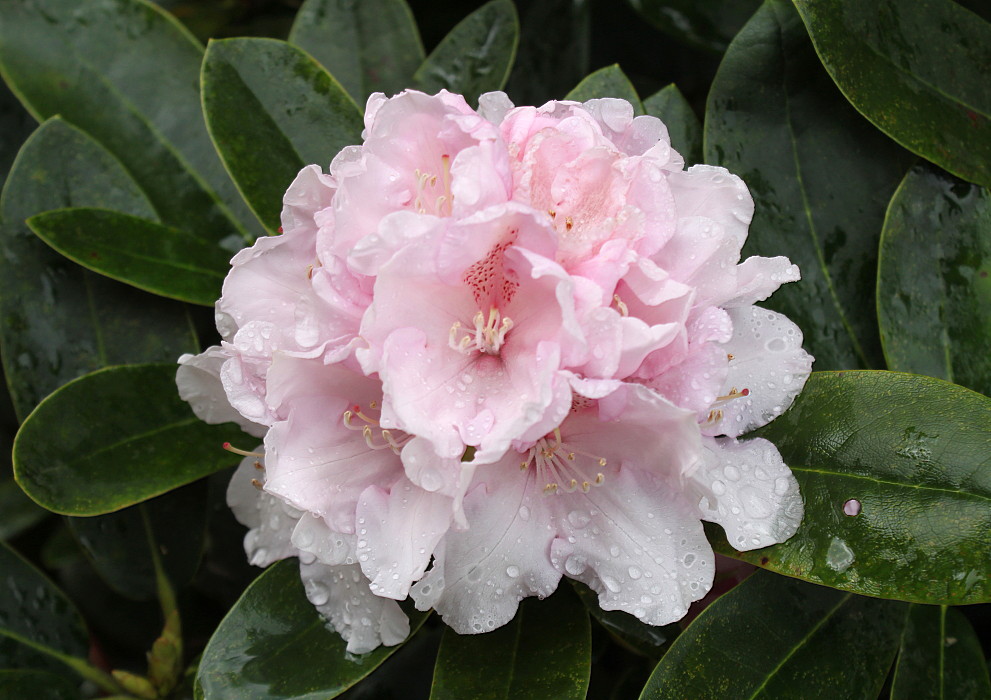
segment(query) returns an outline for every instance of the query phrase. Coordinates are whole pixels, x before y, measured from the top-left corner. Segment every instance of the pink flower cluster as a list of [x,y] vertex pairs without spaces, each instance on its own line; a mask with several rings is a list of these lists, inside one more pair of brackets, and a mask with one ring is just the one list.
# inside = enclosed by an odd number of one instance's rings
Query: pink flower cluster
[[607,99],[515,108],[502,92],[483,95],[477,112],[456,94],[407,91],[391,98],[373,94],[367,104],[363,145],[344,148],[325,175],[317,165],[304,168],[285,194],[281,236],[263,238],[235,256],[215,311],[222,344],[180,359],[179,392],[206,422],[235,421],[264,441],[264,458],[247,457],[231,481],[229,503],[250,530],[244,544],[255,565],[297,555],[307,596],[356,653],[403,641],[409,625],[397,602],[411,595],[418,609],[435,609],[458,633],[486,632],[511,621],[523,597],[550,595],[566,575],[595,589],[604,610],[623,610],[654,626],[675,621],[712,586],[714,563],[700,520],[718,522],[741,551],[781,542],[793,534],[804,512],[796,482],[772,443],[737,437],[782,413],[802,387],[813,361],[801,348],[802,334],[785,316],[753,305],[800,275],[785,257],[739,259],[754,206],[744,183],[723,168],[701,165],[686,169],[659,119],[635,115],[629,102]]

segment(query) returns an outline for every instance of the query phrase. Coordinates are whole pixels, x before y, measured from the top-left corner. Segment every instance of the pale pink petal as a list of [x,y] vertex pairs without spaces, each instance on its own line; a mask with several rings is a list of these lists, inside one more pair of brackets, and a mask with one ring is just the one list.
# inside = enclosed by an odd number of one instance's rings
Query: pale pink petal
[[741,179],[721,167],[698,164],[685,171],[669,173],[668,181],[674,196],[679,217],[703,217],[713,220],[719,227],[741,247],[746,239],[749,225],[754,214],[754,205],[748,189]]
[[356,553],[355,535],[338,532],[331,529],[322,518],[311,513],[303,513],[292,532],[291,539],[292,544],[297,550],[301,562],[310,563],[317,561],[327,565],[353,564],[357,562]]
[[230,357],[220,346],[212,346],[199,355],[184,354],[178,359],[179,366],[176,373],[176,383],[180,397],[189,403],[195,415],[206,423],[215,424],[233,422],[237,424],[246,432],[255,437],[261,437],[266,433],[267,427],[244,418],[230,403],[220,378],[221,367]]
[[782,256],[771,258],[752,256],[736,267],[737,287],[734,298],[724,301],[721,305],[727,308],[752,305],[756,302],[765,300],[779,288],[781,284],[798,281],[801,277],[798,267]]
[[227,502],[238,521],[249,529],[244,538],[244,547],[250,564],[264,567],[278,560],[296,555],[296,551],[291,542],[291,533],[302,513],[284,502],[278,497],[263,491],[256,485],[264,481],[264,471],[256,467],[261,458],[247,457],[240,464],[228,485]]
[[484,93],[479,96],[478,105],[479,103],[478,113],[493,124],[498,125],[502,122],[506,115],[514,106],[512,102],[504,92],[498,91]]

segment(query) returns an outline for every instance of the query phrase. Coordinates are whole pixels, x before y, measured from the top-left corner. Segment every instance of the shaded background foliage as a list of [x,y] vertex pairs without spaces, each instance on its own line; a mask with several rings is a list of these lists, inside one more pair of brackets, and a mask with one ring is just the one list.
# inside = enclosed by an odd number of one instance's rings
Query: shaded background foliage
[[[66,164],[33,162],[33,201],[4,196],[5,256],[38,254],[54,288],[86,290],[86,298],[118,309],[94,320],[95,337],[60,320],[30,332],[60,348],[47,358],[28,358],[16,341],[26,314],[82,313],[52,298],[29,310],[1,305],[6,367],[18,367],[0,401],[0,537],[65,592],[5,548],[0,553],[10,588],[37,597],[0,607],[0,669],[0,682],[0,695],[80,698],[79,676],[23,640],[31,638],[102,668],[146,673],[145,653],[163,633],[162,573],[178,593],[185,661],[194,662],[173,693],[192,698],[197,657],[210,643],[196,692],[241,697],[330,697],[337,688],[348,698],[561,697],[619,698],[744,697],[988,697],[987,666],[991,640],[988,581],[991,523],[991,409],[987,398],[933,379],[846,370],[885,369],[931,375],[987,394],[991,385],[986,274],[991,257],[991,213],[987,179],[959,180],[951,157],[928,164],[874,126],[885,120],[830,68],[828,37],[808,39],[815,3],[771,0],[518,0],[519,40],[505,89],[518,105],[571,96],[627,95],[647,113],[663,116],[687,161],[723,164],[746,179],[759,205],[746,253],[789,254],[803,268],[804,282],[784,289],[768,304],[799,322],[820,371],[795,409],[765,429],[801,479],[810,520],[789,544],[739,555],[714,527],[709,534],[718,551],[749,563],[730,564],[705,603],[717,602],[679,624],[654,630],[621,613],[602,611],[584,586],[566,587],[544,604],[528,601],[512,625],[492,635],[458,639],[431,616],[409,643],[359,660],[345,659],[339,637],[316,626],[291,564],[280,563],[261,576],[244,562],[240,527],[223,502],[231,460],[213,447],[232,433],[220,427],[203,439],[211,452],[182,455],[192,472],[137,493],[122,491],[69,507],[57,489],[77,497],[92,479],[57,481],[48,502],[34,480],[31,493],[62,516],[37,507],[14,482],[10,455],[19,425],[46,395],[76,376],[109,364],[164,362],[215,341],[210,310],[161,298],[209,304],[209,274],[200,289],[173,289],[149,272],[142,293],[72,264],[34,239],[91,268],[67,225],[50,214],[23,225],[24,216],[68,206],[105,206],[142,218],[160,240],[184,240],[181,217],[134,191],[126,201],[103,202],[99,184],[121,178],[102,146],[59,119],[49,120],[33,137],[90,149],[89,163],[106,162],[93,184],[51,181]],[[160,0],[199,39],[248,36],[287,39],[302,3],[297,0]],[[298,165],[284,147],[269,154],[237,148],[237,127],[209,115],[252,95],[250,84],[242,96],[207,90],[207,122],[223,159],[262,227],[242,209],[231,214],[255,234],[273,224],[283,183],[249,181],[260,159],[270,156],[291,177]],[[923,516],[889,505],[899,492],[873,483],[860,493],[865,517],[855,522],[836,511],[852,480],[876,477],[870,463],[879,453],[904,457],[910,488],[925,494],[910,502]],[[443,3],[409,0],[427,56],[482,2]],[[21,457],[55,466],[65,446],[52,428],[60,415],[87,416],[86,395],[65,406],[72,384],[47,423],[37,418],[25,433]],[[0,178],[38,125],[5,85],[0,85]],[[216,85],[229,85],[263,49],[285,60],[286,44],[217,43],[210,49]],[[805,450],[846,429],[853,437],[879,434],[859,452],[826,453],[827,474]],[[150,342],[143,355],[128,339],[148,336],[148,326],[128,327],[134,309],[143,309],[167,342]],[[359,129],[342,93],[335,93],[342,122],[325,126],[331,141]],[[144,386],[168,380],[171,366],[138,364]],[[181,405],[149,419],[134,406],[136,420],[183,423]],[[512,644],[536,656],[524,667],[499,656]],[[878,431],[873,421],[906,406],[911,414]],[[520,687],[498,685],[508,665],[531,683]],[[991,6],[979,0],[956,3],[991,22]],[[203,269],[215,273],[224,266],[215,249],[202,255]],[[108,232],[132,230],[134,220],[101,221]],[[318,71],[292,91],[301,96],[325,77]],[[3,298],[17,298],[19,277],[3,281]],[[118,360],[99,329],[124,345]],[[345,660],[313,669],[313,655]],[[428,72],[416,72],[420,86],[438,87]],[[163,466],[181,456],[158,447]],[[136,697],[147,688],[120,676]],[[970,66],[988,80],[991,63]],[[961,265],[986,275],[960,278]],[[936,528],[925,518],[949,512]],[[950,434],[959,453],[946,457]],[[913,559],[929,548],[933,562]],[[300,158],[321,160],[302,146]],[[934,295],[953,303],[931,306]],[[291,124],[277,134],[291,140]]]

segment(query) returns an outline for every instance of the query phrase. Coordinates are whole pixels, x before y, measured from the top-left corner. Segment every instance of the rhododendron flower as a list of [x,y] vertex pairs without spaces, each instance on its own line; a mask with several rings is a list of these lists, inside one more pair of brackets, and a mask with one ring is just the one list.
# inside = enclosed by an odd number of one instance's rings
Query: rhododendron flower
[[197,356],[183,355],[177,377],[180,393],[206,422],[235,421],[265,444],[234,473],[227,500],[249,531],[244,545],[253,564],[297,555],[307,596],[355,653],[404,640],[409,624],[396,602],[411,597],[419,610],[434,609],[459,633],[485,632],[512,620],[523,597],[550,595],[566,576],[596,590],[604,610],[623,610],[654,626],[678,620],[712,586],[714,561],[700,521],[716,521],[740,551],[782,542],[794,533],[804,512],[796,481],[768,440],[740,438],[785,411],[802,387],[812,365],[797,327],[781,314],[754,305],[800,275],[785,257],[739,259],[754,206],[744,183],[721,167],[699,165],[686,169],[659,119],[635,115],[627,101],[606,99],[515,108],[503,93],[483,94],[476,112],[457,94],[406,92],[391,98],[373,94],[366,105],[364,143],[343,149],[325,174],[314,164],[303,169],[286,193],[281,232],[236,255],[215,312],[222,343]]

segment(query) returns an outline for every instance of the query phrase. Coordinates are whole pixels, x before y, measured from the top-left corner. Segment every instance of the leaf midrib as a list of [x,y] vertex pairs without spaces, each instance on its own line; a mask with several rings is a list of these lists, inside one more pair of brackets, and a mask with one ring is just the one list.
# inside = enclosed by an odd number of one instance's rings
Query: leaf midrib
[[802,466],[788,465],[793,472],[812,473],[835,477],[861,480],[883,485],[917,489],[918,490],[952,494],[957,496],[991,502],[991,497],[979,493],[921,484],[915,484],[871,477],[849,472],[841,472]]

